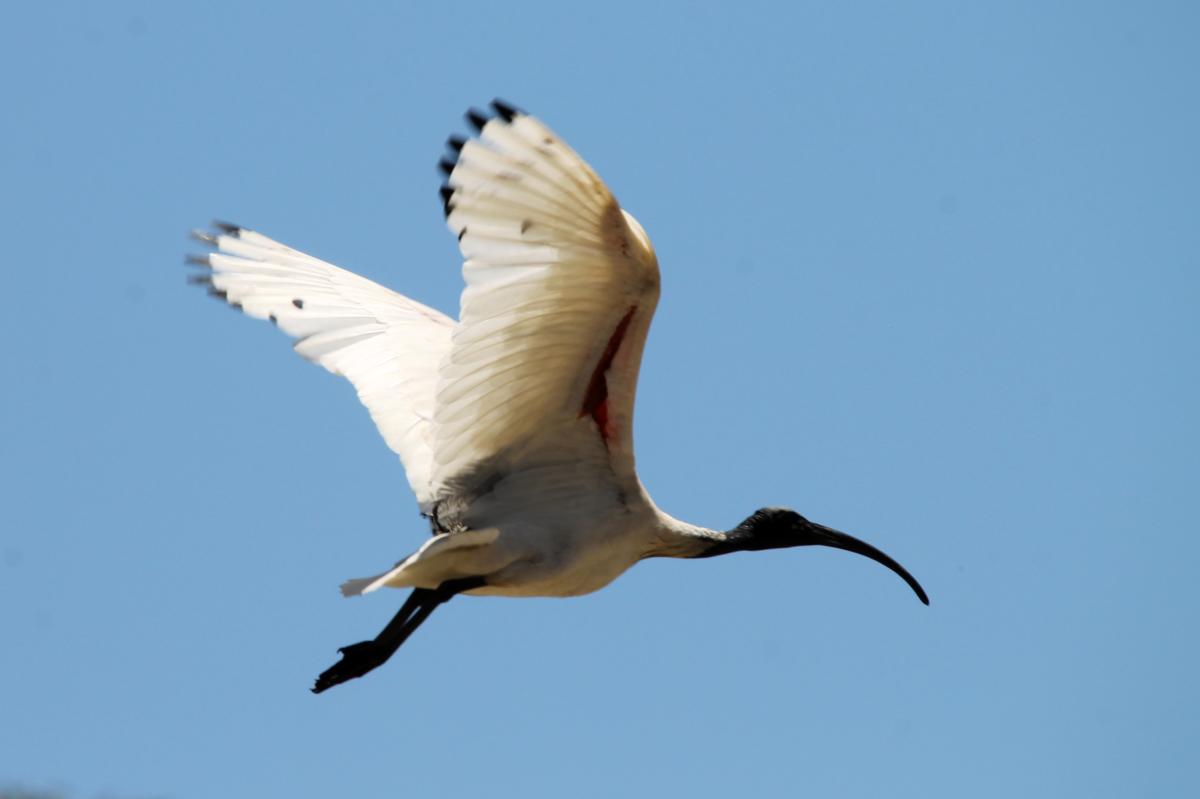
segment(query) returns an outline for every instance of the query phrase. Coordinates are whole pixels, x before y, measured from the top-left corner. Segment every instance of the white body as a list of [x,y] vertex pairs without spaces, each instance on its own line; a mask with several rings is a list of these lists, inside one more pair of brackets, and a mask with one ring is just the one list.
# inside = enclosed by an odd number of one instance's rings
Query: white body
[[352,381],[389,446],[400,456],[417,499],[436,533],[416,552],[382,575],[346,582],[342,591],[349,596],[385,587],[434,587],[456,578],[485,576],[487,585],[469,593],[517,596],[573,596],[601,589],[644,556],[688,553],[721,534],[682,523],[657,510],[636,476],[632,436],[634,397],[641,354],[660,291],[657,261],[646,234],[584,162],[537,119],[504,113],[484,125],[478,138],[462,143],[460,157],[449,169],[447,223],[460,240],[466,283],[458,322],[401,295],[246,229],[227,227],[218,235],[199,234],[217,250],[207,257],[213,290],[252,316],[270,319],[296,338],[299,354]]

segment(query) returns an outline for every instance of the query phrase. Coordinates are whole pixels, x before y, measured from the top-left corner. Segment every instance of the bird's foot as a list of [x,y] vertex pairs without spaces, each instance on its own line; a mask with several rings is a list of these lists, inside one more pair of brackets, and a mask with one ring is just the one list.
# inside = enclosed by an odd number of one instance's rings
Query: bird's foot
[[387,655],[376,641],[363,641],[338,649],[342,659],[320,674],[312,689],[313,693],[319,693],[349,680],[361,677],[386,662]]

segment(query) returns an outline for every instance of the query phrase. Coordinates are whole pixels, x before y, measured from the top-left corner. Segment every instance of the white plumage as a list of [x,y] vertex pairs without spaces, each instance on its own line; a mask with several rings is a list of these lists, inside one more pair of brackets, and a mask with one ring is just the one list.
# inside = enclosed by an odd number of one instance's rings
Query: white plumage
[[[468,112],[479,136],[448,142],[456,157],[441,163],[448,180],[442,191],[448,226],[459,239],[465,282],[459,321],[381,286],[241,227],[218,224],[216,232],[195,234],[216,251],[191,261],[209,270],[193,279],[253,317],[269,319],[295,338],[297,353],[352,382],[388,445],[397,453],[435,536],[384,574],[345,583],[348,596],[387,586],[417,588],[393,622],[377,639],[342,649],[344,659],[320,677],[316,691],[358,676],[383,662],[438,604],[456,593],[573,596],[601,588],[643,557],[698,557],[730,551],[821,543],[862,552],[896,570],[925,598],[913,579],[876,549],[789,512],[767,508],[727,534],[689,525],[658,511],[637,479],[632,444],[633,410],[638,366],[659,293],[658,263],[646,234],[584,161],[541,122],[496,100],[494,117]],[[828,532],[853,542],[810,539]]]
[[414,493],[422,503],[428,501],[433,469],[432,422],[439,365],[449,348],[454,322],[441,313],[357,275],[287,247],[253,231],[224,225],[216,235],[197,231],[195,235],[218,250],[202,258],[212,272],[198,281],[212,284],[213,292],[252,317],[269,319],[297,340],[295,348],[300,355],[351,381],[390,448],[400,456]]

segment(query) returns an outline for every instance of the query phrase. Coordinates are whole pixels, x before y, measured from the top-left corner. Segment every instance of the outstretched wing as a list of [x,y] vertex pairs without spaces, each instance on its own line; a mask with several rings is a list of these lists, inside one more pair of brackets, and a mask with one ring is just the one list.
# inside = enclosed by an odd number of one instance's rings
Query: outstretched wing
[[362,277],[285,246],[252,230],[218,223],[216,233],[196,232],[195,237],[217,250],[188,261],[209,271],[191,277],[191,282],[209,286],[211,293],[251,316],[271,321],[297,340],[294,347],[301,356],[351,381],[389,447],[399,455],[419,502],[428,502],[432,464],[432,420],[438,366],[448,350],[453,321],[439,312]]
[[533,442],[589,424],[611,453],[614,467],[633,473],[632,418],[638,365],[659,292],[658,264],[647,236],[632,216],[622,210],[604,183],[572,149],[538,120],[496,100],[492,119],[472,110],[466,117],[479,131],[476,138],[449,140],[455,156],[441,164],[447,179],[442,191],[448,226],[459,238],[466,284],[449,354],[440,368],[434,420],[434,493],[493,456],[515,457]]

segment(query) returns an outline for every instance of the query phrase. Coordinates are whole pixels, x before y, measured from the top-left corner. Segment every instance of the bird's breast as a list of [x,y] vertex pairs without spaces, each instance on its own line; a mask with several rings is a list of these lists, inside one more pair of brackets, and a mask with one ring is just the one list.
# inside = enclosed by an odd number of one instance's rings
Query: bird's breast
[[551,531],[543,529],[502,529],[495,545],[521,554],[508,565],[487,577],[488,585],[471,592],[478,595],[567,597],[584,595],[605,587],[642,558],[646,548],[645,538],[628,514],[616,514],[613,518],[596,523],[585,529]]

